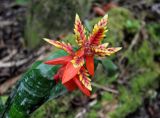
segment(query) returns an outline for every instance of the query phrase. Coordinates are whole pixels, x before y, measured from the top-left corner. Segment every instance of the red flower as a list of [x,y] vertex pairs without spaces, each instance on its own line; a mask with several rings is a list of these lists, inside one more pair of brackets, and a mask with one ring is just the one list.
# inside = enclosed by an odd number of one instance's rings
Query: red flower
[[89,75],[86,70],[83,66],[84,65],[84,61],[83,54],[84,56],[84,51],[81,49],[76,52],[73,52],[72,48],[70,44],[60,43],[62,42],[46,39],[44,39],[44,40],[57,47],[66,51],[70,55],[62,57],[61,57],[51,60],[45,62],[45,64],[54,65],[61,64],[62,66],[58,71],[54,78],[56,81],[61,80],[63,85],[70,91],[72,91],[78,87],[82,92],[88,96],[90,96],[91,86],[89,77],[88,77]]
[[108,44],[108,43],[101,44],[101,42],[104,38],[107,31],[107,27],[106,27],[108,19],[108,15],[106,15],[95,25],[91,34],[86,39],[85,30],[85,29],[82,24],[78,15],[76,15],[75,22],[75,26],[74,30],[76,38],[76,40],[80,48],[82,48],[84,51],[84,56],[86,60],[86,66],[88,70],[91,75],[94,75],[94,56],[95,54],[102,57],[104,56],[108,56],[120,50],[121,48],[122,47],[111,48],[107,48]]
[[[61,80],[63,85],[70,91],[74,90],[78,87],[82,92],[88,96],[90,95],[90,91],[92,90],[89,75],[94,75],[94,55],[97,55],[102,57],[104,56],[108,56],[120,50],[121,49],[120,47],[114,48],[107,48],[108,44],[108,43],[101,44],[101,42],[105,36],[105,34],[107,31],[106,24],[107,26],[108,15],[106,15],[95,25],[91,34],[87,37],[86,35],[86,31],[78,15],[76,15],[74,28],[75,38],[76,36],[76,41],[79,47],[78,51],[74,52],[72,47],[69,43],[67,44],[63,42],[62,43],[58,41],[50,40],[45,38],[43,39],[58,48],[65,50],[69,55],[67,56],[62,57],[47,61],[44,63],[47,64],[54,65],[61,64],[62,66],[58,71],[54,78],[56,81]],[[86,65],[87,71],[84,66],[84,65],[86,61]]]
[[[78,74],[76,74],[73,78],[68,81],[64,83],[63,82],[62,80],[62,82],[64,85],[69,91],[73,91],[74,90],[78,87],[85,95],[90,96],[90,91],[92,90],[91,87],[90,81],[91,81],[88,76],[90,75],[88,74],[86,69],[83,67],[79,70]],[[54,77],[55,80],[61,80],[63,77],[64,74],[65,76],[64,72],[66,69],[66,67],[68,71],[69,70],[71,69],[68,69],[67,66],[62,66],[58,71],[56,75]]]

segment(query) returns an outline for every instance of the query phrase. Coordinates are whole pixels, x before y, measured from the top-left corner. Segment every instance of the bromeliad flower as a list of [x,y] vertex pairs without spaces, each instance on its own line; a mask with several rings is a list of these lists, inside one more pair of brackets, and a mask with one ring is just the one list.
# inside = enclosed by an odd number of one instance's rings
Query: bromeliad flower
[[[78,15],[76,15],[74,28],[75,38],[79,48],[76,52],[74,52],[72,46],[68,43],[67,45],[66,43],[53,40],[51,40],[44,38],[44,40],[58,48],[65,50],[69,55],[67,56],[62,57],[47,61],[44,63],[47,64],[54,65],[61,64],[62,66],[54,77],[55,80],[61,80],[64,85],[67,89],[71,91],[77,88],[77,87],[84,93],[88,96],[90,95],[90,91],[92,90],[89,75],[94,75],[94,55],[97,55],[101,57],[108,56],[120,50],[122,48],[120,47],[112,48],[107,48],[108,44],[108,43],[101,44],[101,43],[104,38],[107,31],[107,26],[106,28],[108,17],[108,15],[106,15],[95,25],[91,34],[87,37],[86,35],[86,31]],[[86,69],[85,67],[86,64]]]
[[106,27],[108,19],[108,15],[106,15],[96,24],[94,26],[92,33],[86,38],[87,36],[85,34],[86,31],[78,15],[76,15],[75,22],[75,26],[74,30],[76,39],[77,44],[78,43],[80,49],[81,47],[84,51],[84,57],[86,60],[86,66],[88,70],[91,75],[94,75],[94,55],[97,55],[102,57],[111,55],[112,54],[120,50],[122,48],[120,47],[115,47],[117,48],[110,47],[112,48],[107,48],[108,44],[108,43],[101,44],[101,43],[104,38],[107,31],[107,27]]
[[45,64],[54,65],[61,64],[62,66],[58,71],[56,75],[54,77],[55,80],[61,80],[63,85],[70,91],[72,91],[78,87],[82,92],[88,96],[90,96],[91,86],[88,72],[87,71],[83,66],[84,64],[84,57],[83,59],[84,51],[81,49],[77,50],[79,51],[74,52],[72,47],[69,43],[67,44],[63,42],[62,43],[58,41],[51,40],[44,38],[44,40],[58,48],[65,50],[69,55],[67,56],[61,57],[51,60],[45,62]]

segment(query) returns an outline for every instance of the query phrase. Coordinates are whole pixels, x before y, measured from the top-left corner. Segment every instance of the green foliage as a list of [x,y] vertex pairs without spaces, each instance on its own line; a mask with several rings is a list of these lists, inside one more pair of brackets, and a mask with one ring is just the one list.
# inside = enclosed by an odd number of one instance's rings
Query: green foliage
[[50,100],[48,101],[42,106],[33,113],[32,112],[31,118],[39,118],[48,117],[46,116],[53,118],[66,118],[66,115],[69,118],[73,118],[76,113],[77,113],[76,109],[72,107],[71,100],[74,96],[82,96],[82,93],[79,91],[75,91],[73,92],[71,93],[73,94],[68,93],[70,94],[65,94],[65,96],[61,97],[58,98],[54,100]]
[[47,117],[56,118],[66,118],[67,115],[68,118],[72,118],[74,113],[75,113],[74,109],[72,112],[72,106],[71,108],[70,100],[71,96],[68,95],[70,94],[66,95],[65,96],[54,100],[50,100],[47,102],[33,113],[31,117],[32,118],[43,118],[49,116]]
[[97,112],[95,110],[91,110],[87,115],[87,118],[97,118],[98,116]]
[[115,75],[116,71],[117,73],[117,67],[112,61],[107,58],[108,59],[105,59],[101,60],[101,62],[108,75],[108,76],[112,76]]
[[[98,64],[97,69],[95,72],[94,79],[93,81],[102,85],[106,84],[107,80],[107,76],[105,75],[107,75],[104,71],[102,64]],[[94,89],[94,88],[93,87],[93,89]]]
[[[112,118],[123,118],[128,114],[136,110],[142,103],[142,99],[146,94],[145,95],[146,91],[147,91],[152,87],[150,86],[154,86],[153,82],[154,84],[157,80],[158,82],[158,77],[160,73],[154,72],[155,71],[151,72],[153,71],[145,73],[143,74],[135,76],[137,77],[132,78],[132,81],[130,81],[130,89],[125,87],[120,86],[119,88],[120,92],[119,101],[119,107],[113,112],[109,113],[109,116]],[[145,92],[145,93],[143,92],[144,90]]]
[[135,51],[129,51],[131,50],[126,51],[124,55],[126,55],[128,57],[130,65],[131,64],[135,64],[136,62],[136,66],[147,67],[152,67],[150,66],[154,65],[153,60],[153,52],[152,48],[146,39],[144,42],[143,40],[143,42],[140,48],[139,48]]
[[[6,104],[7,109],[6,109],[5,113],[5,117],[14,118],[23,118],[28,117],[30,113],[31,113],[46,101],[50,98],[55,98],[62,94],[66,90],[62,84],[61,86],[61,84],[56,87],[54,87],[56,84],[52,78],[53,76],[56,72],[58,68],[57,66],[51,66],[44,64],[41,62],[36,62],[22,77],[20,82],[17,86],[17,90],[16,88],[15,91],[13,91]],[[58,52],[54,52],[49,58],[56,58],[60,56],[62,56],[66,54],[64,51],[56,51]],[[50,93],[54,93],[50,95]]]
[[157,73],[157,71],[153,71],[149,72],[146,72],[142,75],[138,75],[130,81],[131,87],[132,87],[132,91],[136,94],[137,92],[141,92],[145,91],[145,90],[155,86],[156,83],[155,83],[157,80],[160,73]]
[[[123,118],[128,114],[136,110],[142,103],[143,98],[146,96],[146,92],[150,90],[152,88],[157,87],[156,84],[159,81],[158,78],[160,74],[158,70],[159,70],[159,67],[155,63],[153,60],[154,49],[151,48],[153,48],[149,42],[147,41],[149,40],[144,40],[140,46],[135,50],[134,51],[130,50],[127,50],[124,54],[129,60],[129,64],[134,68],[140,69],[144,70],[144,72],[136,74],[135,76],[131,78],[131,80],[127,83],[129,83],[128,87],[124,87],[120,86],[119,89],[120,93],[119,100],[119,106],[114,112],[110,112],[109,115],[112,118]],[[136,72],[136,69],[135,70]],[[120,114],[122,115],[119,115]]]
[[[1,96],[0,98],[0,114],[2,114],[3,108],[4,110],[4,105],[1,99]],[[1,116],[2,115],[0,115],[0,116]]]
[[[17,84],[17,88],[13,91],[6,104],[7,109],[5,111],[5,115],[4,113],[2,114],[6,117],[13,118],[17,117],[18,118],[25,118],[27,117],[40,106],[45,102],[50,99],[53,99],[63,95],[66,91],[65,87],[60,83],[55,83],[55,81],[53,79],[53,75],[57,72],[58,66],[50,66],[42,63],[42,61],[36,61],[32,66],[22,77],[20,82]],[[66,52],[60,50],[56,52],[55,52],[45,60],[48,60],[60,57],[66,55]],[[66,113],[67,111],[65,106],[63,110],[63,106],[61,109],[61,110],[53,105],[54,109],[54,115],[56,111],[58,113],[57,111],[62,112],[65,110]],[[37,117],[45,115],[43,111],[40,115],[39,113]],[[56,100],[55,104],[57,103],[60,107],[60,101],[58,103]],[[62,99],[60,100],[62,101],[63,101]]]
[[148,31],[149,35],[150,41],[153,45],[155,50],[159,52],[160,52],[160,47],[159,49],[160,45],[160,39],[159,41],[160,37],[160,32],[159,34],[160,28],[160,24],[158,23],[151,23],[146,26],[146,27]]
[[73,46],[77,46],[77,43],[76,43],[74,34],[72,33],[73,34],[69,34],[63,39],[64,41],[69,43],[73,45]]
[[104,92],[102,98],[102,102],[103,100],[108,101],[112,101],[114,99],[113,94],[106,92]]
[[138,20],[132,19],[128,19],[125,25],[125,27],[129,33],[135,34],[140,28],[140,22]]
[[106,40],[104,41],[108,41],[113,45],[117,45],[116,43],[120,42],[122,41],[124,37],[123,30],[125,25],[127,21],[127,20],[132,19],[133,19],[132,16],[131,12],[130,12],[126,9],[122,8],[118,7],[120,8],[114,8],[110,10],[108,14],[109,14],[109,22],[108,24],[109,30],[107,34]]

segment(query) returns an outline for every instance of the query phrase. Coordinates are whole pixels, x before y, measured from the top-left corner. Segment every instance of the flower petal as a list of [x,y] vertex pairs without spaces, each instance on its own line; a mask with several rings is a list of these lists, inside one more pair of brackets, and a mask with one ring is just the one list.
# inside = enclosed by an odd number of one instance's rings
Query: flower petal
[[92,90],[90,81],[92,80],[87,76],[89,76],[88,71],[84,68],[82,68],[79,73],[78,76],[79,74],[79,79],[84,86],[89,90],[91,91]]
[[80,80],[76,77],[73,79],[79,88],[85,95],[90,96],[91,95],[89,90],[81,84]]
[[62,79],[62,76],[64,72],[66,65],[62,65],[64,66],[60,67],[56,74],[54,76],[54,80]]
[[117,52],[123,48],[121,47],[110,47],[112,48],[107,48],[106,51],[106,55],[110,55]]
[[86,66],[89,73],[89,74],[93,76],[94,74],[94,57],[92,56],[86,56]]
[[74,57],[71,61],[73,65],[75,68],[82,67],[84,64],[84,57],[74,56]]
[[86,39],[85,32],[86,32],[84,26],[83,26],[81,21],[78,15],[76,13],[75,22],[74,28],[75,26],[74,31],[75,35],[77,44],[80,46],[82,46],[84,43]]
[[83,48],[79,49],[78,51],[76,51],[75,55],[79,57],[82,57],[84,54],[84,49]]
[[62,80],[62,84],[66,83],[67,82],[72,79],[72,78],[76,76],[76,75],[79,71],[81,67],[82,66],[80,66],[76,68],[75,68],[71,62],[69,62],[66,66],[66,67],[63,74]]
[[45,41],[53,45],[58,48],[65,50],[67,53],[72,54],[73,52],[72,46],[68,43],[69,44],[67,44],[63,42],[62,43],[58,41],[52,40],[45,38],[43,38]]
[[107,48],[101,46],[101,45],[99,46],[92,46],[92,48],[91,48],[94,53],[95,54],[96,54],[102,57],[104,56],[108,56],[122,49],[120,48],[122,47],[118,47],[112,48],[114,47],[110,48]]
[[68,91],[72,91],[76,89],[77,86],[73,79],[71,79],[71,80],[65,83],[64,85],[67,89]]
[[72,58],[71,56],[62,56],[64,57],[55,58],[55,59],[44,62],[45,64],[54,65],[61,64],[65,64],[69,62]]
[[103,48],[107,48],[109,44],[110,43],[104,43],[100,45],[99,46]]
[[106,27],[108,19],[108,15],[105,15],[94,27],[92,33],[89,37],[88,40],[90,44],[95,45],[99,45],[104,37],[105,37],[105,35],[107,31],[107,27]]
[[101,27],[105,27],[107,25],[108,19],[108,14],[104,15],[102,19],[96,24]]

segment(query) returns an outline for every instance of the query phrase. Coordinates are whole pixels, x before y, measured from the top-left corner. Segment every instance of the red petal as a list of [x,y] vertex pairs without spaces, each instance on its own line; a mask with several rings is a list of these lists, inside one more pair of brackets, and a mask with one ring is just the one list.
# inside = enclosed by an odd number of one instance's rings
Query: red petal
[[86,66],[89,73],[89,74],[93,76],[94,74],[94,60],[93,56],[86,56]]
[[73,58],[70,56],[64,56],[62,57],[61,57],[51,60],[44,62],[45,64],[54,65],[61,64],[65,64],[71,60]]
[[70,80],[77,74],[81,67],[77,67],[76,69],[70,61],[67,65],[63,74],[62,81],[63,84],[69,81]]
[[75,77],[74,80],[77,85],[79,88],[85,95],[90,96],[91,95],[89,90],[83,86],[77,77]]
[[63,66],[59,68],[59,69],[55,75],[53,77],[56,82],[56,83],[63,78],[62,77],[62,76],[64,72],[64,70],[66,66],[67,65],[63,65]]
[[76,56],[80,57],[84,55],[84,49],[81,49],[76,52]]
[[75,90],[77,86],[76,85],[74,81],[73,80],[72,78],[71,80],[65,83],[64,85],[67,89],[67,90],[71,91]]
[[59,74],[55,74],[53,77],[55,81],[56,79],[56,82],[59,78]]

